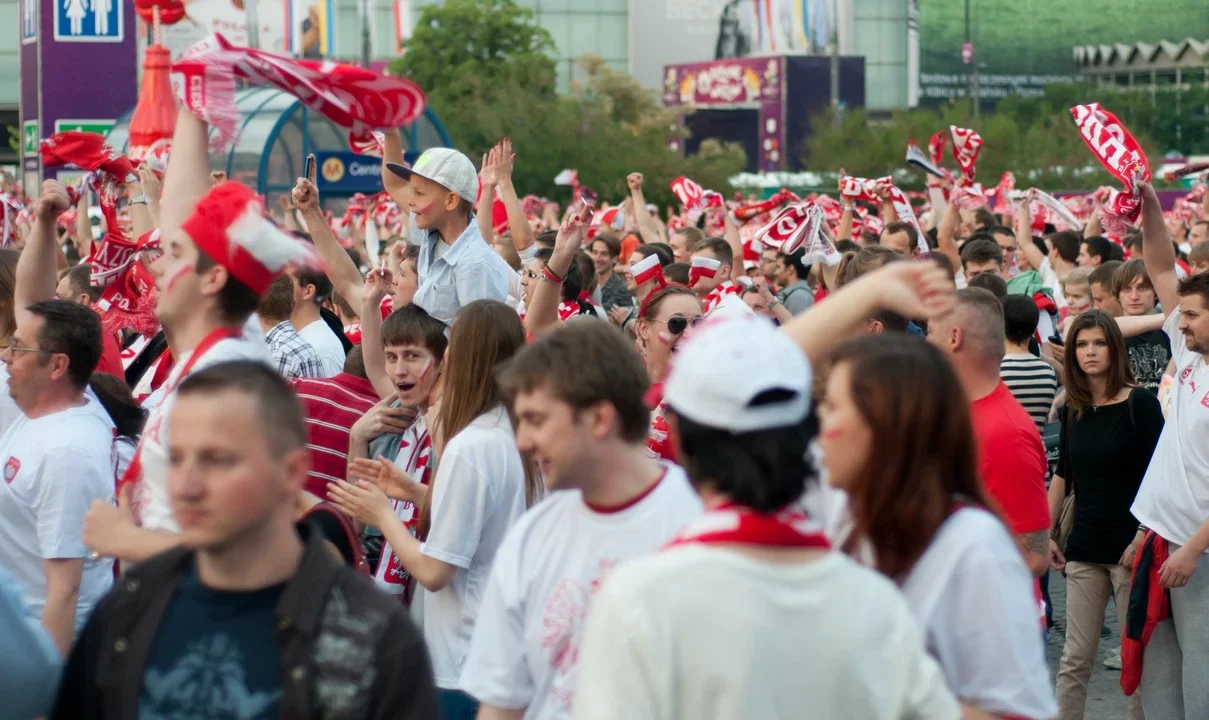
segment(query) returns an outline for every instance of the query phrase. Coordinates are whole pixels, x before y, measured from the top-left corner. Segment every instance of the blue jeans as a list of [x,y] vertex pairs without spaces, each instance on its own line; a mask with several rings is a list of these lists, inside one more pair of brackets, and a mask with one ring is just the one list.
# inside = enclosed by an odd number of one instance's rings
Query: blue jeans
[[471,696],[459,690],[437,688],[437,695],[438,706],[441,720],[475,720],[478,711],[479,703]]

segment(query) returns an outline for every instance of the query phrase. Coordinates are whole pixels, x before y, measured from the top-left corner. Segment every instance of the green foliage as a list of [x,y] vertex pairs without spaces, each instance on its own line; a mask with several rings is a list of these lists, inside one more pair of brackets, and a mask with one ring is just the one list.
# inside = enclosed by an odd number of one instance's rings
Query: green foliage
[[9,137],[9,142],[10,146],[15,153],[20,154],[21,150],[21,130],[16,126],[10,125],[6,127]]
[[[1069,111],[1073,105],[1097,101],[1118,116],[1144,147],[1153,169],[1160,167],[1164,153],[1173,150],[1191,154],[1209,153],[1209,119],[1205,114],[1209,93],[1199,88],[1182,95],[1178,113],[1172,93],[1160,93],[1154,103],[1149,92],[1108,89],[1079,84],[1048,86],[1041,98],[1010,97],[1000,101],[995,113],[972,119],[967,101],[935,108],[895,112],[888,120],[872,120],[863,110],[848,111],[838,126],[828,113],[812,121],[817,131],[808,141],[801,157],[807,168],[825,173],[842,168],[849,174],[876,178],[904,168],[904,155],[908,140],[915,139],[924,150],[932,134],[953,124],[977,130],[985,142],[977,165],[978,179],[984,186],[995,185],[1005,170],[1015,172],[1018,187],[1036,186],[1050,190],[1092,188],[1102,184],[1116,184],[1086,146],[1075,127]],[[918,172],[910,186],[921,187],[925,178]],[[950,146],[946,154],[946,165],[955,170]]]
[[646,199],[661,205],[673,201],[668,184],[678,175],[688,175],[707,188],[728,192],[727,178],[743,169],[747,161],[740,147],[707,143],[696,157],[687,160],[666,149],[667,138],[682,136],[677,113],[662,107],[656,95],[596,57],[586,56],[579,62],[586,81],[564,97],[555,93],[555,66],[548,54],[554,47],[548,33],[534,24],[532,12],[509,0],[448,0],[442,5],[427,5],[403,56],[392,63],[391,72],[415,80],[427,93],[429,105],[440,118],[455,145],[477,162],[501,138],[510,137],[518,156],[512,179],[519,193],[544,195],[565,202],[570,191],[553,186],[553,178],[564,168],[577,168],[582,182],[600,194],[603,200],[618,203],[627,195],[626,176],[632,172],[644,173]]

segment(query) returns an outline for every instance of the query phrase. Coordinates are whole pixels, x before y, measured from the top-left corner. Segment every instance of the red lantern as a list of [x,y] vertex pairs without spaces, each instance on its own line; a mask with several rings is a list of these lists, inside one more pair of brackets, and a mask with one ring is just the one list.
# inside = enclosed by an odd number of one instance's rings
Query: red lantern
[[159,8],[159,24],[164,25],[173,25],[185,17],[186,11],[184,3],[180,0],[134,0],[135,11],[141,19],[149,25],[154,25],[155,8]]

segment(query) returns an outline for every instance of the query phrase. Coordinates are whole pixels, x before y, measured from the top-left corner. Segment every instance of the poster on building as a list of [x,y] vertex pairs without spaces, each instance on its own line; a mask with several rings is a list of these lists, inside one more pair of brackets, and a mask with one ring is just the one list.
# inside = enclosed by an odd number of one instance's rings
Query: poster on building
[[288,52],[298,57],[317,59],[335,54],[335,21],[336,17],[334,0],[287,0],[286,4],[287,8],[286,25],[289,35]]
[[[234,44],[244,46],[248,45],[248,23],[243,0],[185,0],[186,17],[177,24],[161,27],[161,41],[175,59],[197,42],[214,33],[220,33]],[[287,37],[286,30],[287,0],[257,0],[258,43],[261,49],[278,53],[287,53]],[[145,44],[146,26],[140,20],[140,42]]]
[[1033,96],[1041,94],[1045,85],[1083,79],[1075,59],[1076,47],[1096,45],[1112,49],[1117,45],[1133,46],[1139,42],[1159,47],[1164,40],[1177,46],[1190,37],[1203,43],[1209,39],[1209,7],[1204,0],[1167,0],[1153,10],[1133,0],[967,0],[918,0],[919,61],[918,66],[919,104],[932,107],[951,98],[968,97],[972,65],[963,62],[962,46],[966,41],[966,11],[968,6],[970,42],[979,73],[979,94],[987,104],[1012,94]]

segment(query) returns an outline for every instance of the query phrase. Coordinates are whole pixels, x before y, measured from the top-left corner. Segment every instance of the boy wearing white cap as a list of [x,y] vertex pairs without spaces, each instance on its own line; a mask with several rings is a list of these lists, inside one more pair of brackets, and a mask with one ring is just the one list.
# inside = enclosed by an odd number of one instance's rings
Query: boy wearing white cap
[[[411,168],[398,162],[389,162],[390,155],[402,160],[396,134],[387,134],[384,184],[398,204],[410,210],[410,241],[421,248],[416,266],[420,284],[413,301],[434,317],[448,324],[452,322],[459,308],[476,300],[489,299],[504,302],[508,296],[508,278],[512,271],[483,238],[472,214],[479,190],[478,175],[470,159],[460,152],[446,148],[433,148],[425,151]],[[408,191],[404,191],[389,174],[408,181]]]
[[183,108],[178,115],[171,156],[164,183],[161,217],[165,254],[151,265],[157,288],[156,314],[164,328],[176,364],[162,387],[147,402],[149,412],[144,432],[131,466],[120,482],[118,507],[97,501],[85,516],[84,541],[96,555],[110,556],[137,563],[176,544],[179,527],[170,508],[167,487],[167,417],[175,401],[175,390],[188,375],[220,362],[242,359],[272,363],[255,313],[261,296],[274,279],[293,264],[316,262],[310,249],[276,227],[265,217],[262,202],[253,190],[237,182],[226,182],[210,188],[207,153],[207,126]]

